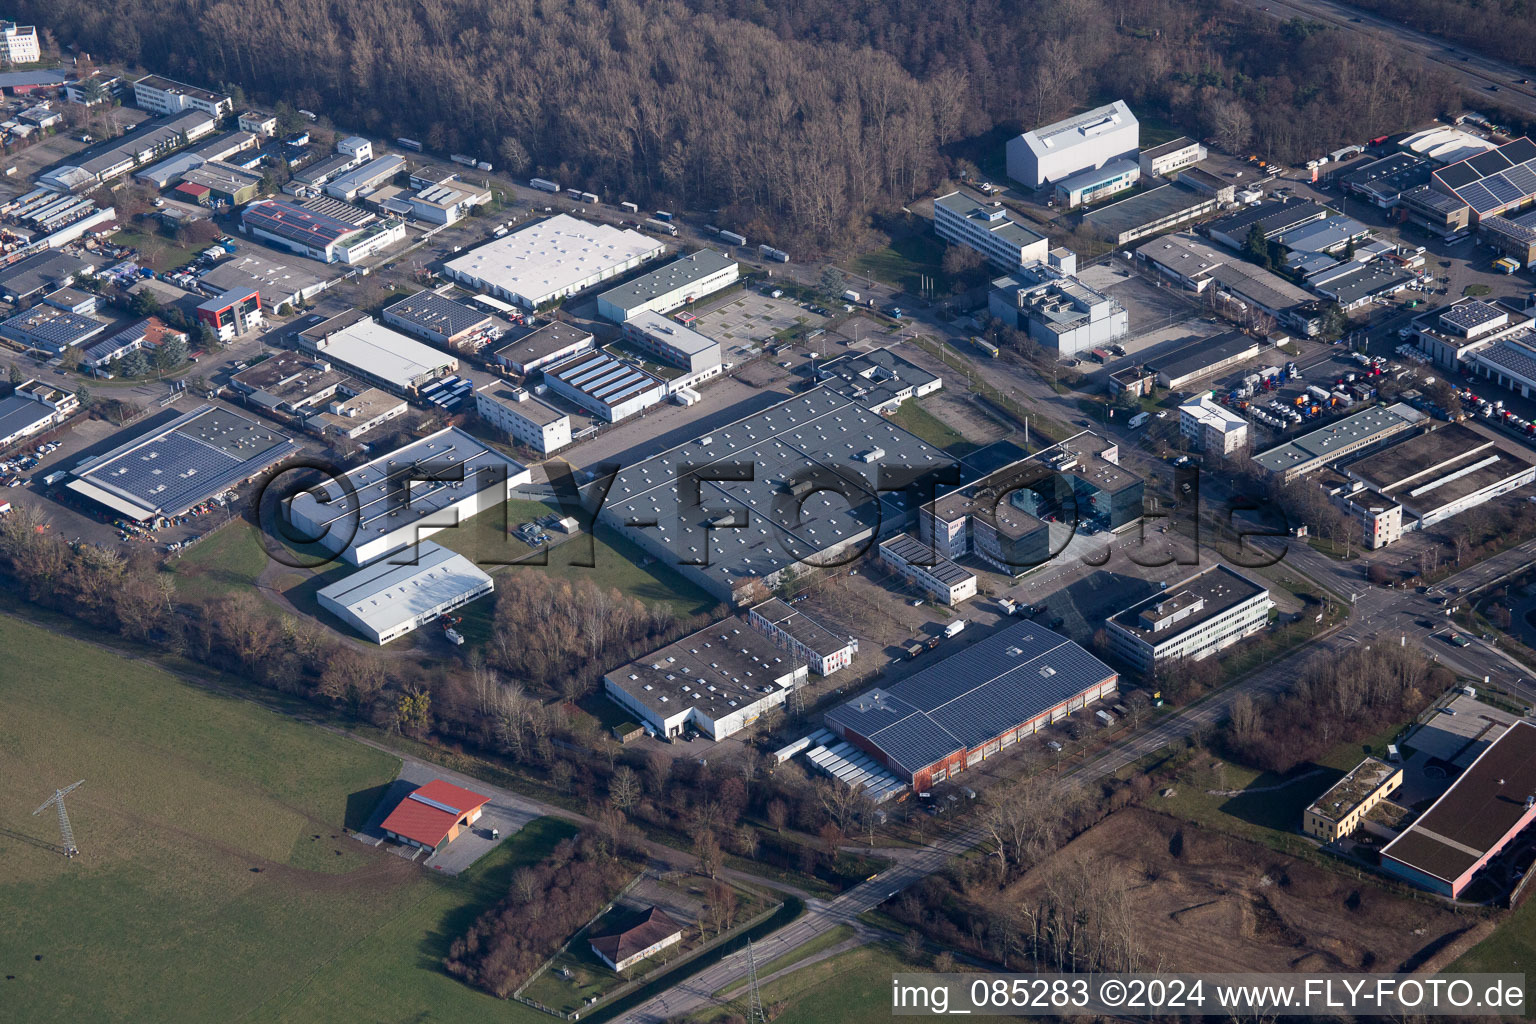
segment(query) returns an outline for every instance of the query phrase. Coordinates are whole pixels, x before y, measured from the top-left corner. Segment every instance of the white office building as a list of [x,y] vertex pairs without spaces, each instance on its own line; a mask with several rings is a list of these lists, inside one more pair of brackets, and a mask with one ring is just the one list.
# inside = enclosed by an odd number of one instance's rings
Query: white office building
[[495,590],[492,578],[467,558],[426,540],[413,551],[370,565],[318,591],[319,604],[370,640],[381,646]]
[[720,374],[722,370],[721,346],[719,342],[687,327],[676,321],[657,312],[641,311],[624,322],[622,332],[625,340],[642,351],[662,361],[686,370],[685,377],[668,382],[672,391]]
[[1139,153],[1139,123],[1126,104],[1119,100],[1010,139],[1006,147],[1007,175],[1032,190],[1059,182],[1086,171],[1101,169],[1113,161],[1125,159],[1137,165]]
[[1182,137],[1140,152],[1139,160],[1141,169],[1144,176],[1167,177],[1199,163],[1208,156],[1206,147],[1191,138]]
[[233,100],[229,96],[171,80],[160,75],[151,75],[134,82],[135,103],[142,109],[161,115],[169,115],[195,110],[217,118],[233,112]]
[[667,264],[624,284],[603,292],[597,298],[599,315],[622,324],[642,312],[667,313],[731,285],[739,279],[739,265],[716,251],[706,249]]
[[1222,455],[1230,455],[1242,449],[1248,442],[1248,421],[1216,402],[1207,394],[1202,394],[1198,399],[1180,406],[1180,432],[1197,450]]
[[479,417],[489,425],[506,433],[517,443],[545,455],[571,444],[572,436],[569,416],[525,389],[502,381],[496,381],[476,390],[476,406]]
[[1108,617],[1105,623],[1111,649],[1117,657],[1144,673],[1182,659],[1200,660],[1266,628],[1273,602],[1266,588],[1222,565],[1216,565]]
[[20,26],[11,21],[0,22],[0,41],[6,61],[11,64],[35,63],[41,59],[38,33],[35,26]]
[[636,231],[587,222],[566,214],[558,214],[487,242],[447,261],[443,268],[450,277],[470,288],[528,308],[537,308],[611,280],[662,254],[663,243]]
[[981,253],[996,265],[1009,272],[1027,264],[1046,261],[1051,247],[1047,238],[1012,219],[1007,209],[999,204],[989,205],[981,203],[963,192],[956,191],[934,200],[934,225],[936,233],[946,241],[967,246]]
[[354,565],[365,565],[391,553],[412,546],[440,530],[457,528],[476,513],[503,505],[517,487],[531,482],[531,470],[459,429],[449,427],[411,443],[288,499],[287,516],[294,528]]

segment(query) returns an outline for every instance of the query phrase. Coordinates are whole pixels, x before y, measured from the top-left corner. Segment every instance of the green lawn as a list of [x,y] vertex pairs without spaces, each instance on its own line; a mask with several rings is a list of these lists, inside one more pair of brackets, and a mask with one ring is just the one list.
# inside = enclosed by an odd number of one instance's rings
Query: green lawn
[[[0,644],[9,661],[0,678],[0,758],[0,847],[6,867],[0,883],[0,975],[0,1019],[30,1021],[374,1020],[378,1021],[543,1020],[541,1015],[472,991],[449,978],[438,966],[445,947],[505,885],[516,864],[540,858],[570,827],[547,819],[530,826],[466,876],[448,880],[347,837],[341,826],[360,819],[399,767],[396,758],[251,704],[191,687],[159,669],[1,615]],[[81,856],[69,861],[44,845],[59,840],[54,816],[30,816],[53,787],[86,780],[68,804]]]
[[[886,946],[875,945],[862,947],[803,968],[783,978],[761,987],[764,1006],[784,1002],[784,1011],[774,1019],[777,1024],[873,1024],[891,1022],[891,977],[898,972],[927,969],[906,964],[894,950]],[[695,1020],[710,1023],[727,1019],[732,1011],[721,1007],[698,1015]]]
[[[808,942],[791,952],[756,966],[759,977],[767,977],[844,942],[855,934],[852,926],[844,924],[836,927]],[[717,995],[740,988],[741,984],[733,984],[725,990],[716,991]]]
[[208,538],[199,542],[183,554],[168,561],[167,568],[175,574],[177,589],[182,594],[195,599],[205,599],[224,596],[250,587],[268,564],[268,556],[255,527],[244,520],[230,523]]
[[1453,972],[1476,972],[1480,973],[1521,972],[1536,962],[1536,902],[1527,900],[1500,923],[1495,933],[1451,964],[1446,970]]
[[146,244],[163,246],[164,258],[161,264],[156,266],[155,270],[168,270],[183,266],[208,247],[179,243],[174,239],[157,232],[151,234],[139,228],[124,228],[112,240],[118,244],[143,250]]
[[901,405],[890,418],[897,425],[935,446],[955,455],[964,455],[980,446],[969,441],[959,432],[933,415],[912,399]]

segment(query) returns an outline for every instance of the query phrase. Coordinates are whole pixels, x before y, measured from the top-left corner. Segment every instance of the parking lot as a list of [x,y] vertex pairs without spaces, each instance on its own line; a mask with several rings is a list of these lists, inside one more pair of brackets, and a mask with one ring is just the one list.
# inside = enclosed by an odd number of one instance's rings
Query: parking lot
[[813,313],[788,299],[775,299],[750,289],[742,289],[729,296],[721,303],[700,313],[692,328],[719,341],[726,352],[727,360],[745,357],[782,332],[797,327],[812,329],[825,326],[828,318]]

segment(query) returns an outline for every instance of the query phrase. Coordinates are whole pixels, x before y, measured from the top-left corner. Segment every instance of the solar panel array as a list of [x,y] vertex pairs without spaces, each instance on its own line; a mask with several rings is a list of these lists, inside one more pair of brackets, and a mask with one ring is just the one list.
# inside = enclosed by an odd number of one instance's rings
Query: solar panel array
[[1536,197],[1536,144],[1527,138],[1522,138],[1490,151],[1446,167],[1435,173],[1438,180],[1481,216],[1499,212],[1525,203]]
[[151,434],[135,440],[103,456],[100,460],[81,468],[77,476],[102,490],[127,498],[144,509],[163,515],[176,515],[260,471],[298,448],[290,439],[222,408],[203,407]]
[[958,752],[974,750],[1116,677],[1113,670],[1074,642],[1032,622],[1023,622],[1008,628],[889,687],[868,692],[831,711],[826,719],[869,739],[895,764],[914,773]]

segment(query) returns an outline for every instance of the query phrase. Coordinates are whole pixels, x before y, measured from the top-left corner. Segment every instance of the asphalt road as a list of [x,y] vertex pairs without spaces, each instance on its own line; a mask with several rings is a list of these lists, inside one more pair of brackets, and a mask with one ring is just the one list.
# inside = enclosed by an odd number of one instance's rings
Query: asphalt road
[[1536,87],[1518,83],[1521,78],[1536,78],[1531,70],[1486,57],[1384,18],[1333,0],[1240,0],[1281,20],[1299,16],[1321,21],[1368,36],[1385,40],[1397,51],[1414,53],[1438,66],[1466,88],[1479,94],[1489,102],[1496,102],[1529,115],[1536,115]]

